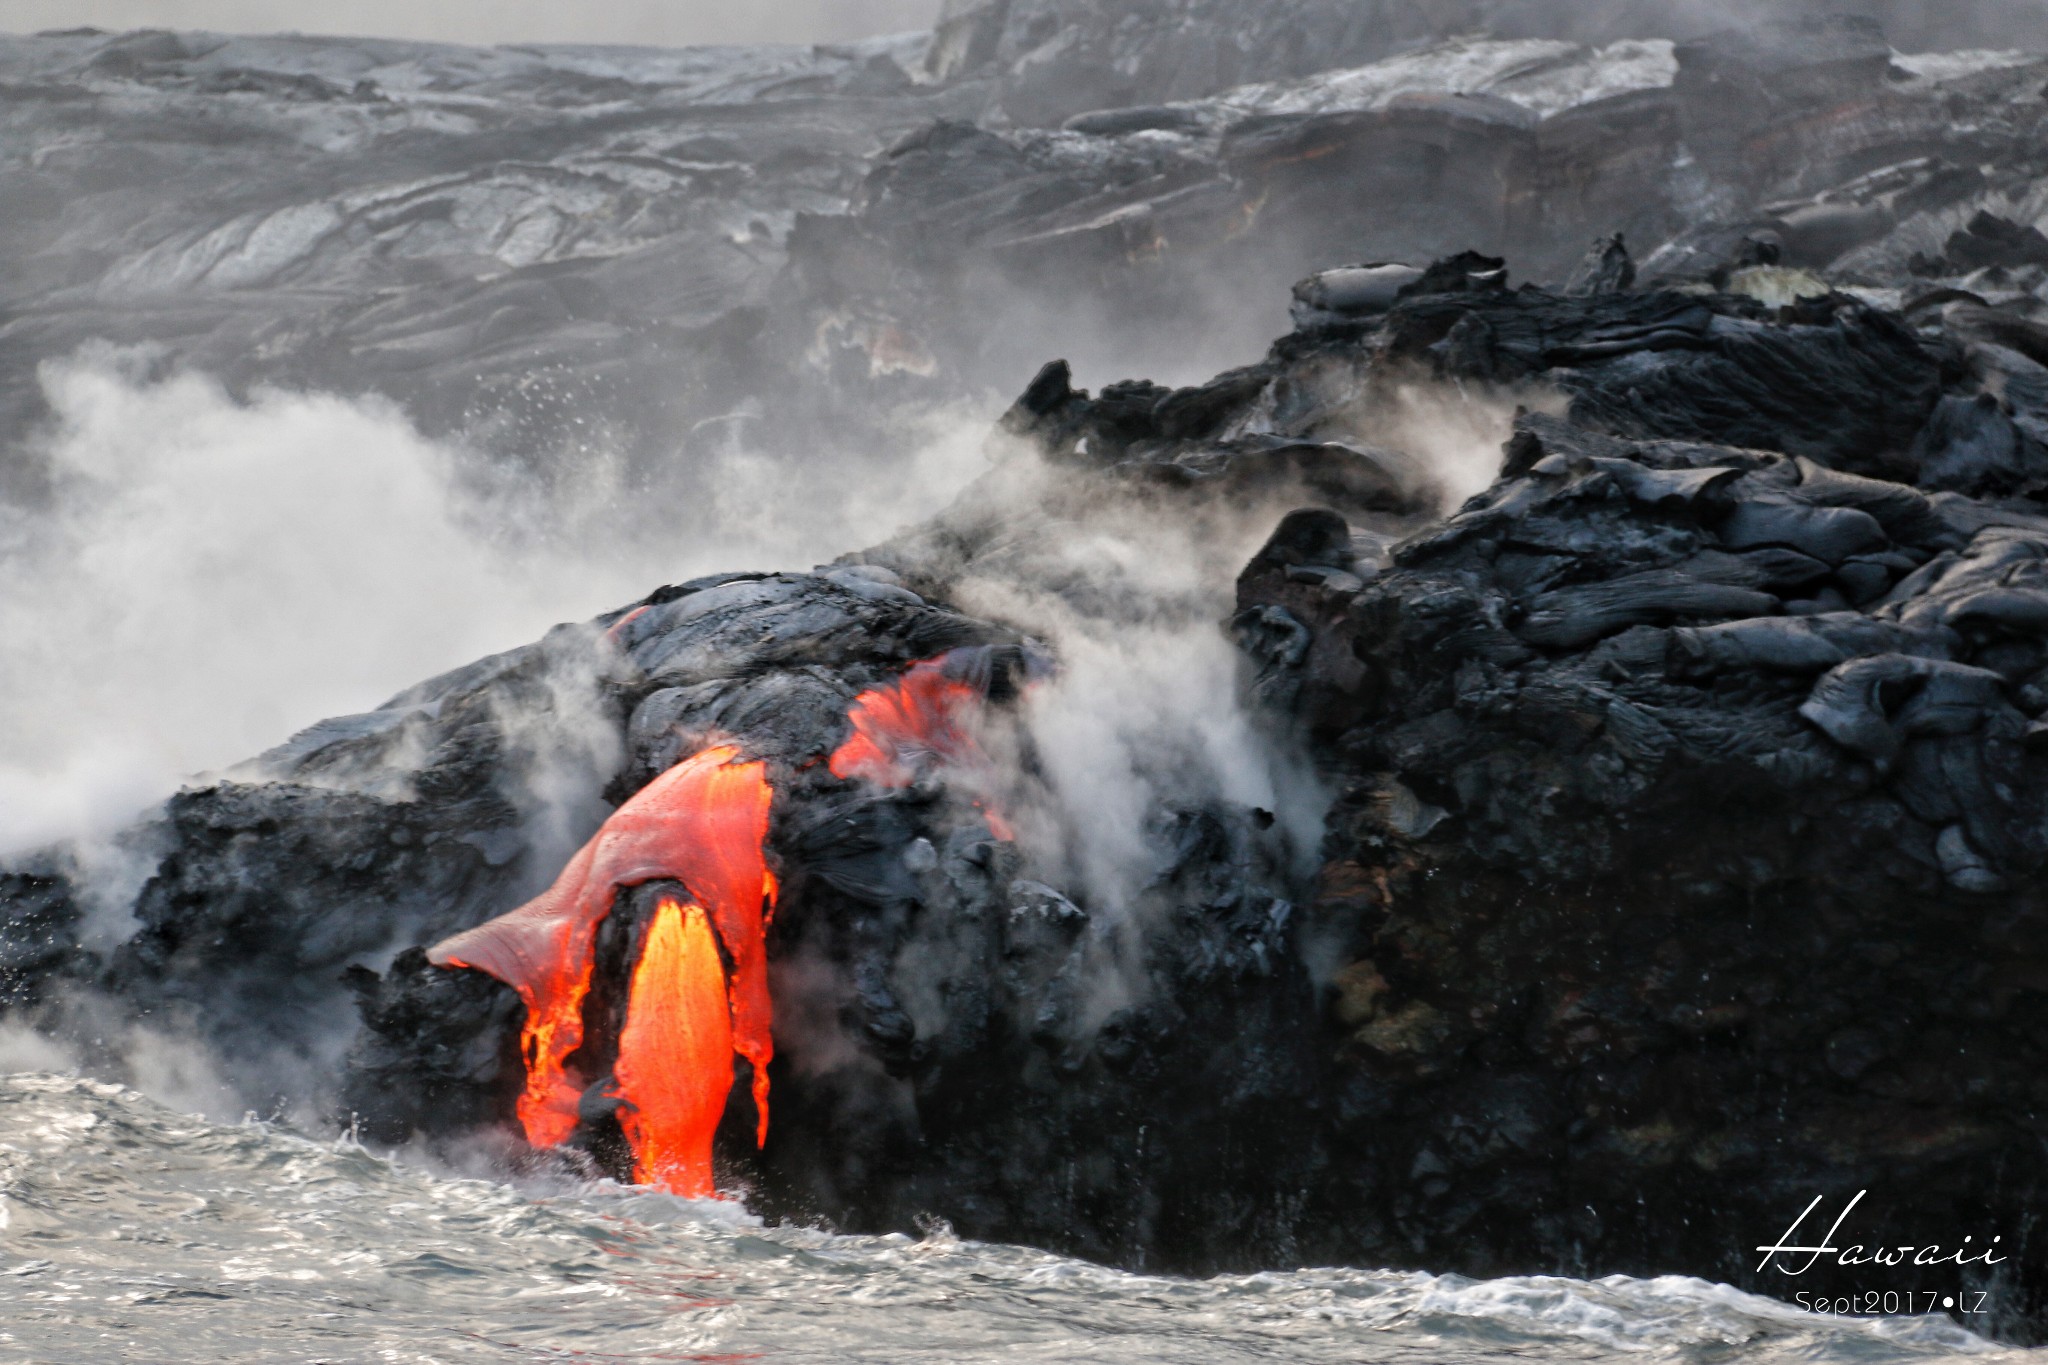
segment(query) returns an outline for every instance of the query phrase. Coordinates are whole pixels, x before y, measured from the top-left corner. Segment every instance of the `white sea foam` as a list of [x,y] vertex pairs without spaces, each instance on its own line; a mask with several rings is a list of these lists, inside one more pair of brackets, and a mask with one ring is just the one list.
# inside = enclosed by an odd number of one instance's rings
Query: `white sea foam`
[[218,1124],[181,1116],[117,1085],[27,1072],[0,1078],[0,1354],[31,1360],[107,1359],[111,1341],[129,1358],[224,1365],[252,1362],[745,1358],[795,1362],[1106,1362],[1110,1365],[1538,1361],[1902,1362],[1939,1359],[2022,1360],[1937,1318],[1879,1321],[1827,1318],[1694,1279],[1522,1277],[1485,1281],[1403,1272],[1320,1269],[1195,1280],[1128,1274],[1031,1250],[959,1239],[941,1226],[921,1240],[764,1226],[735,1203],[690,1201],[606,1184],[528,1189],[432,1173],[343,1142],[313,1142],[264,1124]]

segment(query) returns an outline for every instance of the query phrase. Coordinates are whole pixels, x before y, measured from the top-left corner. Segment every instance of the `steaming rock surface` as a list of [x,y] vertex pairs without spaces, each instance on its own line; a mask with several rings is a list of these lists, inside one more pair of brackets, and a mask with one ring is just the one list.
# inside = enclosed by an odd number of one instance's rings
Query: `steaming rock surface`
[[[1089,396],[1050,365],[1002,423],[1011,456],[937,522],[820,572],[704,579],[413,689],[372,715],[324,723],[224,782],[180,795],[148,837],[166,852],[135,906],[142,929],[99,966],[82,956],[10,959],[13,998],[67,1010],[52,970],[82,976],[104,1002],[189,1023],[230,1053],[322,1067],[338,995],[352,989],[363,1018],[329,1101],[382,1141],[502,1126],[519,1083],[517,999],[482,975],[431,968],[418,947],[513,906],[560,861],[517,805],[551,751],[588,729],[608,740],[615,802],[715,736],[774,764],[776,1119],[758,1155],[744,1098],[729,1110],[722,1160],[763,1209],[882,1229],[936,1210],[973,1235],[1039,1243],[1122,1263],[1194,1269],[1304,1261],[1450,1265],[1469,1273],[1686,1271],[1770,1289],[1749,1251],[1814,1195],[1882,1191],[1866,1236],[1937,1225],[2007,1230],[2011,1268],[1990,1279],[2018,1332],[2039,1313],[2023,1214],[2038,1193],[2044,942],[2033,888],[2048,851],[2048,781],[2038,755],[2048,682],[2048,518],[2031,391],[1968,359],[1988,327],[1981,305],[1903,318],[1840,294],[1771,310],[1742,294],[1512,289],[1500,261],[1466,254],[1422,271],[1384,311],[1310,318],[1257,365],[1187,390],[1131,382]],[[1304,879],[1269,811],[1160,802],[1145,837],[1158,863],[1134,918],[1049,881],[940,770],[900,790],[834,777],[820,762],[844,737],[850,698],[919,658],[972,649],[995,716],[1043,669],[1042,644],[942,604],[977,581],[1029,586],[1110,627],[1160,610],[1047,555],[1048,530],[1124,506],[1194,521],[1264,492],[1304,501],[1240,575],[1235,622],[1256,704],[1303,736],[1336,794],[1315,875]],[[1496,484],[1438,523],[1412,465],[1360,438],[1397,385],[1423,373],[1544,403],[1518,419]],[[603,1168],[622,1156],[603,1077],[634,939],[663,886],[626,892],[601,937],[583,1127],[571,1144]],[[17,923],[63,917],[62,878],[22,873],[9,886]],[[2031,346],[2035,325],[1995,309],[1997,336]]]

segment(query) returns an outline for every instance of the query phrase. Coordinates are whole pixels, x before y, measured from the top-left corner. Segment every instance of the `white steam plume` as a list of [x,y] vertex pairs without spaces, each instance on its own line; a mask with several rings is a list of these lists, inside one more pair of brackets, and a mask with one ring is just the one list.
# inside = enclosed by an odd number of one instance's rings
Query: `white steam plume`
[[1244,704],[1242,662],[1227,631],[1237,574],[1288,510],[1317,502],[1304,491],[1280,492],[1233,507],[1160,507],[1106,490],[1091,498],[1084,478],[1020,454],[1005,471],[1015,498],[1063,503],[1071,511],[1038,519],[1010,538],[1012,546],[976,563],[957,593],[965,609],[1017,624],[1051,643],[1060,661],[1060,674],[1028,695],[1023,714],[1046,790],[1015,813],[1025,844],[1065,874],[1094,907],[1120,916],[1157,871],[1146,822],[1168,804],[1192,808],[1215,800],[1274,812],[1301,853],[1313,854],[1327,797],[1308,762],[1261,726]]
[[965,422],[940,422],[887,459],[843,467],[809,452],[804,467],[736,445],[712,462],[713,504],[679,505],[671,517],[624,514],[625,492],[594,476],[540,502],[530,488],[463,477],[465,453],[423,438],[387,403],[272,391],[240,404],[199,375],[144,380],[129,357],[101,348],[42,372],[55,422],[38,443],[53,483],[47,506],[0,504],[0,750],[0,856],[60,839],[105,834],[193,774],[248,758],[319,718],[367,710],[418,679],[536,637],[557,620],[586,618],[668,582],[719,569],[805,567],[871,538],[891,513],[912,517],[941,505],[979,462]]
[[1492,485],[1500,474],[1504,444],[1512,434],[1518,408],[1562,416],[1570,405],[1564,393],[1545,387],[1452,384],[1413,376],[1385,384],[1380,402],[1358,428],[1368,443],[1403,452],[1413,459],[1440,491],[1445,514]]

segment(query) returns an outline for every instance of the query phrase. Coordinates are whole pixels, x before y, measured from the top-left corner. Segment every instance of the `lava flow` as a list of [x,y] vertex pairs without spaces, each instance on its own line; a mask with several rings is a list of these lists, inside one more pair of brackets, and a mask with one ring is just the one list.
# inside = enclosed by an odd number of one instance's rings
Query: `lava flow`
[[829,769],[841,779],[859,777],[887,787],[908,786],[926,761],[987,763],[970,727],[983,701],[982,689],[948,669],[951,654],[917,663],[893,682],[860,693],[847,714],[855,732],[830,756]]
[[662,899],[650,924],[632,981],[615,1074],[620,1096],[630,1102],[620,1109],[621,1126],[635,1156],[635,1179],[689,1198],[715,1195],[711,1177],[713,1140],[729,1095],[734,1038],[718,941],[702,907]]
[[[529,1141],[538,1146],[559,1146],[576,1130],[582,1088],[565,1063],[583,1041],[582,1008],[593,978],[596,933],[620,889],[660,880],[679,881],[695,899],[687,908],[665,900],[653,918],[633,981],[617,1074],[624,1126],[641,1176],[690,1195],[710,1192],[709,1139],[730,1087],[733,1051],[750,1061],[762,1143],[767,1132],[771,1010],[766,974],[765,919],[777,890],[763,853],[772,794],[761,762],[740,762],[736,747],[710,748],[673,767],[619,808],[544,893],[518,909],[438,945],[428,955],[436,965],[479,969],[517,989],[527,1009],[521,1044],[528,1077],[517,1111]],[[732,965],[729,979],[717,951],[721,943]],[[715,1059],[710,1044],[724,1039]],[[707,1021],[722,1013],[723,1028]]]
[[[928,764],[941,763],[984,776],[994,767],[974,734],[986,695],[986,684],[975,679],[976,666],[987,667],[982,651],[958,650],[914,665],[893,682],[861,692],[847,714],[855,732],[829,757],[829,771],[839,779],[862,778],[884,787],[908,787]],[[988,802],[978,799],[973,801],[998,839],[1013,840],[1013,830]]]
[[[621,888],[662,880],[680,881],[692,899],[663,898],[646,927],[632,974],[614,1074],[621,1127],[635,1156],[635,1178],[692,1197],[712,1194],[711,1148],[731,1086],[731,1055],[736,1052],[752,1064],[760,1143],[767,1137],[771,1010],[766,974],[765,917],[777,893],[763,853],[772,796],[764,763],[740,761],[736,747],[710,748],[673,767],[619,808],[543,894],[518,909],[438,945],[428,955],[436,965],[479,969],[515,988],[527,1007],[521,1042],[527,1081],[516,1110],[530,1143],[557,1147],[573,1135],[589,1078],[571,1074],[567,1061],[583,1043],[583,1008],[592,986],[597,932]],[[985,653],[964,649],[917,664],[889,684],[861,693],[848,712],[854,732],[829,759],[833,775],[907,787],[931,763],[982,774],[992,767],[973,732],[987,693]],[[997,838],[1013,837],[1001,817],[977,801]]]

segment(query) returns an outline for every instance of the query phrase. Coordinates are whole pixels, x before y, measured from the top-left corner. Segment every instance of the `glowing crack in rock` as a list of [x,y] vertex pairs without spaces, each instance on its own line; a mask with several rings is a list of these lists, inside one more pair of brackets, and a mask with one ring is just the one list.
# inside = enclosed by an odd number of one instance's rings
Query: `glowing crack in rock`
[[986,763],[971,726],[983,702],[982,689],[948,669],[950,655],[917,663],[894,681],[858,695],[847,715],[855,731],[832,755],[828,765],[834,777],[863,778],[885,787],[907,787],[927,763]]
[[[763,762],[742,762],[736,747],[706,749],[669,770],[620,807],[542,895],[505,915],[435,946],[428,955],[435,965],[478,969],[515,988],[527,1008],[521,1043],[528,1077],[516,1111],[530,1143],[558,1146],[574,1133],[583,1086],[565,1065],[583,1041],[582,1009],[593,978],[596,933],[621,888],[670,879],[687,887],[697,919],[678,906],[679,925],[658,910],[646,938],[663,953],[651,966],[644,948],[627,1014],[641,1086],[664,1086],[681,1077],[708,1090],[686,1098],[637,1091],[622,1072],[619,1096],[637,1117],[621,1121],[660,1150],[652,1156],[633,1141],[639,1169],[679,1188],[709,1192],[708,1139],[701,1168],[678,1174],[671,1139],[656,1133],[657,1115],[696,1112],[691,1105],[710,1105],[708,1075],[716,1073],[719,1111],[731,1082],[730,1069],[703,1065],[704,1006],[700,998],[666,999],[664,981],[685,994],[703,991],[708,964],[719,969],[727,1008],[729,1048],[751,1063],[760,1143],[766,1138],[772,1012],[766,973],[765,926],[777,892],[763,855],[772,795]],[[689,1059],[674,1065],[649,1059],[646,1051],[686,1037]],[[708,959],[691,926],[699,921],[717,938]],[[728,978],[714,948],[721,943],[731,967]]]

